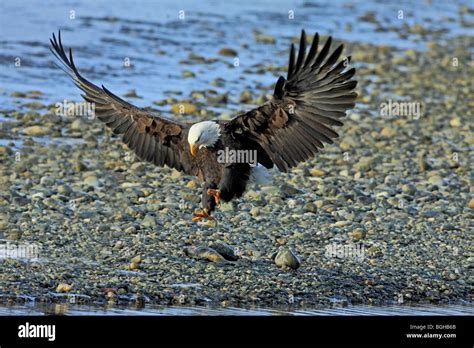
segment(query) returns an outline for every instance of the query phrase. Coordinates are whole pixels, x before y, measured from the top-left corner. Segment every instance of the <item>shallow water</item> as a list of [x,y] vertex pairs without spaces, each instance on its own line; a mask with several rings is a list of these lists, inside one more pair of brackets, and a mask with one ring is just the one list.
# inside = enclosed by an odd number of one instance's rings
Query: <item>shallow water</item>
[[171,315],[194,316],[211,315],[216,316],[220,315],[229,316],[280,316],[284,315],[299,316],[399,316],[409,315],[411,316],[460,315],[474,315],[474,310],[472,306],[459,305],[437,306],[422,305],[412,306],[382,306],[378,307],[366,306],[354,306],[325,309],[276,309],[253,307],[255,308],[242,308],[228,307],[224,308],[173,306],[169,307],[149,306],[141,309],[112,307],[108,308],[95,306],[61,304],[43,305],[38,305],[32,304],[30,305],[0,306],[0,315],[102,315],[125,316],[164,316]]
[[[469,0],[449,1],[367,1],[323,0],[314,4],[308,1],[254,1],[244,0],[237,3],[214,1],[141,1],[139,6],[122,0],[87,2],[46,0],[39,2],[29,1],[2,1],[0,5],[0,65],[0,105],[4,108],[18,109],[21,100],[9,97],[12,91],[41,90],[44,94],[39,100],[52,103],[79,99],[78,91],[61,71],[54,66],[54,58],[48,49],[51,33],[61,29],[64,45],[75,49],[76,63],[85,76],[98,83],[103,83],[119,95],[134,87],[143,99],[132,99],[135,104],[144,106],[175,91],[182,92],[182,96],[188,96],[190,91],[209,88],[212,79],[223,78],[224,86],[211,86],[219,92],[230,92],[230,110],[235,111],[242,107],[237,103],[238,95],[243,86],[253,87],[257,84],[270,85],[275,82],[277,73],[242,74],[242,70],[251,67],[256,63],[285,65],[291,36],[298,36],[301,29],[306,29],[309,34],[317,31],[344,40],[390,45],[403,49],[414,47],[423,49],[430,36],[424,37],[416,34],[405,37],[383,28],[409,26],[419,23],[426,29],[442,30],[441,35],[445,38],[460,34],[472,34],[472,28],[460,24],[458,12],[461,6],[473,6]],[[220,58],[215,64],[179,64],[191,51],[207,58]],[[255,42],[252,33],[256,30],[275,36],[276,46]],[[220,47],[230,47],[238,51],[239,69],[234,67],[233,57],[221,57],[216,53]],[[373,12],[378,24],[358,19],[369,11]],[[182,69],[191,70],[196,74],[196,78],[181,78]],[[465,21],[472,23],[473,14],[464,14]],[[130,58],[131,67],[124,67],[123,61]],[[21,66],[15,66],[16,58],[21,58]],[[399,11],[403,11],[404,20],[398,19]],[[179,19],[180,11],[184,11],[184,19]],[[233,91],[233,86],[239,86],[238,92]],[[249,48],[242,48],[240,44],[247,44]]]

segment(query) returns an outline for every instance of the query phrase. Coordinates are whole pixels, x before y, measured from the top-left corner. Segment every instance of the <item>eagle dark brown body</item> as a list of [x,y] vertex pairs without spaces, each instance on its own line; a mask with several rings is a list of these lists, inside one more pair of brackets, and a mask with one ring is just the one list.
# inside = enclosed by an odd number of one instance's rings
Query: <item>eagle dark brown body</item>
[[330,54],[331,40],[330,36],[318,53],[319,35],[315,34],[310,50],[306,53],[306,36],[303,30],[297,57],[293,44],[291,48],[287,78],[281,77],[277,81],[272,99],[259,107],[236,116],[229,121],[208,121],[189,124],[176,122],[159,116],[149,111],[133,106],[104,87],[98,87],[81,76],[74,63],[71,49],[68,56],[62,46],[60,32],[57,40],[54,34],[51,40],[53,54],[60,60],[63,68],[83,92],[82,96],[87,101],[95,104],[96,116],[116,134],[121,134],[123,142],[140,158],[159,166],[167,166],[200,178],[204,182],[202,198],[202,209],[195,213],[195,219],[209,218],[219,200],[228,201],[242,196],[254,170],[249,163],[219,163],[217,154],[219,150],[227,149],[253,151],[257,154],[257,163],[268,169],[275,166],[281,171],[286,172],[297,164],[313,157],[327,143],[332,143],[338,135],[331,127],[344,125],[340,120],[346,115],[346,111],[354,107],[356,81],[352,80],[356,69],[347,69],[351,57],[339,60],[343,47],[339,46]]

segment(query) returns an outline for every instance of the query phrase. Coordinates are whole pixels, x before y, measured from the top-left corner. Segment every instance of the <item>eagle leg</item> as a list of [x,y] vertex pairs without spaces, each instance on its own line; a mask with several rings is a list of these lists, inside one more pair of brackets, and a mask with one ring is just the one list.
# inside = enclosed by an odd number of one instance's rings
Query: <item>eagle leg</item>
[[208,195],[213,197],[215,201],[215,204],[218,204],[220,199],[220,191],[217,189],[208,188],[207,191],[207,193]]
[[199,209],[192,213],[194,217],[192,219],[193,222],[196,221],[206,218],[210,220],[214,220],[214,217],[211,216],[207,208],[202,208],[204,209]]

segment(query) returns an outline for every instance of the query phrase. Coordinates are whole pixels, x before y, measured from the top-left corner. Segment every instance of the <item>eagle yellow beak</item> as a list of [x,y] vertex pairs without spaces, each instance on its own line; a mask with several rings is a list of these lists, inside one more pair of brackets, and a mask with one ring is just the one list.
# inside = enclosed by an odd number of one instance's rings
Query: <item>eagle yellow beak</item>
[[190,152],[193,155],[191,156],[195,156],[198,150],[198,146],[195,144],[189,144]]

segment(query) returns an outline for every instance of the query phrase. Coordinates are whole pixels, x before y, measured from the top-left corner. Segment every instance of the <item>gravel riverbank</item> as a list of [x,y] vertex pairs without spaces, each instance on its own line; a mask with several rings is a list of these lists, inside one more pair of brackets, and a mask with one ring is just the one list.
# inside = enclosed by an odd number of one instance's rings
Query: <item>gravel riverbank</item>
[[[2,124],[0,131],[0,235],[3,245],[38,246],[36,259],[5,257],[0,260],[0,302],[45,301],[72,301],[76,303],[201,304],[282,306],[286,305],[324,307],[337,304],[438,303],[470,303],[472,299],[474,257],[472,236],[474,209],[474,197],[472,193],[473,117],[472,79],[474,68],[469,48],[474,46],[473,37],[458,37],[449,41],[427,42],[425,51],[414,49],[402,50],[386,45],[350,43],[346,46],[357,69],[359,102],[339,131],[341,138],[311,161],[303,164],[288,174],[276,174],[268,186],[251,188],[243,199],[221,206],[216,213],[217,222],[191,222],[191,214],[200,204],[200,183],[173,170],[140,162],[96,120],[61,117],[55,114],[55,101],[50,105],[41,101],[41,91],[11,93],[11,98],[21,104],[21,110],[0,109]],[[266,98],[272,86],[234,89],[231,96],[207,90],[189,92],[189,96],[176,96],[150,103],[152,108],[162,107],[172,113],[174,105],[186,103],[188,114],[173,116],[179,119],[207,119],[230,116],[208,109],[208,104],[225,110],[230,99],[256,105]],[[396,114],[393,104],[403,102],[415,103],[411,112]],[[198,58],[197,51],[186,64],[214,64]],[[264,67],[257,65],[242,73],[251,76]],[[278,73],[286,68],[282,66],[273,68]],[[386,113],[389,102],[392,114]]]

